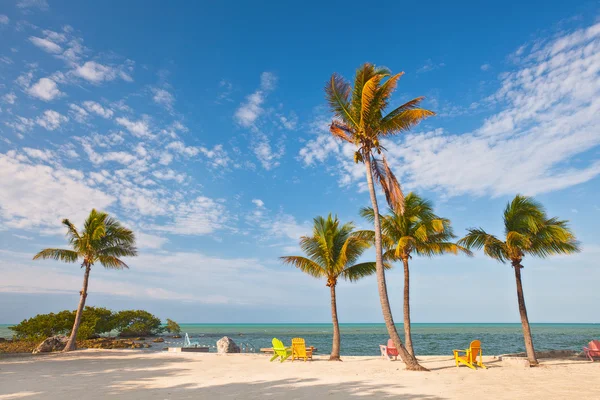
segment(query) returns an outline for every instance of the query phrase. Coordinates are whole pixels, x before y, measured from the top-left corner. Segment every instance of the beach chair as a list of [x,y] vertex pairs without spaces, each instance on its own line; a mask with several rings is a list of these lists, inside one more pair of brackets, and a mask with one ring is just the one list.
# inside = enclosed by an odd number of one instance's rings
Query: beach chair
[[312,360],[313,347],[306,348],[305,340],[302,338],[292,338],[292,362],[295,359],[304,359],[305,362],[308,359]]
[[[479,340],[475,340],[470,343],[469,349],[461,350],[453,350],[456,366],[459,367],[459,364],[464,364],[472,369],[476,369],[476,365],[485,369],[487,368],[482,361],[482,354],[481,343]],[[478,355],[479,357],[479,361],[477,361]],[[462,356],[461,353],[466,353]]]
[[395,346],[392,339],[389,339],[387,343],[387,347],[386,345],[380,345],[381,356],[388,359],[388,360],[392,361],[392,356],[394,360],[397,360],[398,354],[398,350]]
[[585,354],[592,362],[594,361],[593,357],[600,357],[600,341],[598,340],[592,340],[588,345],[587,347],[583,347],[583,350]]
[[280,357],[280,362],[284,361],[292,355],[291,351],[289,347],[286,348],[280,340],[276,338],[272,338],[272,342],[274,354],[272,358],[270,360],[271,362]]

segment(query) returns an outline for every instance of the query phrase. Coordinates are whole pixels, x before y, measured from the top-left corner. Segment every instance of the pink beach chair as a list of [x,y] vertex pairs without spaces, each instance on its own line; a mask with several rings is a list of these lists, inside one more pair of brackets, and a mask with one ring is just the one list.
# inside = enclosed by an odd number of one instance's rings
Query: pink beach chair
[[593,362],[594,361],[593,357],[600,357],[600,341],[598,340],[592,340],[588,345],[587,347],[583,347],[584,352],[587,357]]
[[394,360],[397,360],[398,354],[398,350],[395,346],[392,340],[393,339],[389,339],[387,343],[387,347],[386,345],[380,345],[381,356],[388,359],[388,360],[392,361],[392,356]]

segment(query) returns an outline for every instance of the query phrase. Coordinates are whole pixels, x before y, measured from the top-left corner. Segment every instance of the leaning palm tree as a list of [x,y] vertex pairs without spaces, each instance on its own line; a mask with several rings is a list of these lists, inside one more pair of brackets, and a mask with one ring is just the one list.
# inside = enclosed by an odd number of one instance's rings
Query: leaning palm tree
[[88,283],[91,267],[97,262],[108,269],[123,269],[129,267],[118,257],[131,256],[136,256],[135,237],[132,231],[124,227],[116,220],[110,217],[105,213],[92,209],[84,224],[84,228],[81,233],[67,218],[61,222],[67,227],[67,236],[72,250],[51,248],[45,249],[36,254],[33,259],[52,259],[70,263],[81,261],[81,267],[85,268],[83,285],[73,327],[68,341],[63,351],[67,352],[76,349],[76,339],[87,295]]
[[510,262],[514,270],[516,282],[518,303],[522,325],[527,356],[530,363],[533,367],[538,364],[534,348],[524,297],[521,277],[522,259],[527,255],[543,258],[558,254],[569,254],[581,251],[578,243],[573,233],[567,225],[568,221],[560,220],[556,218],[548,218],[542,205],[529,197],[518,195],[504,209],[504,241],[486,232],[480,228],[474,228],[468,229],[468,234],[458,242],[468,248],[483,249],[485,255],[502,263]]
[[375,247],[376,253],[376,272],[383,317],[389,334],[408,370],[426,370],[405,349],[395,326],[389,302],[385,277],[379,212],[375,188],[374,178],[378,181],[389,205],[398,213],[403,213],[403,196],[402,191],[383,154],[384,148],[381,143],[381,139],[395,135],[408,130],[425,118],[435,113],[418,107],[424,97],[418,97],[394,109],[386,115],[384,112],[388,105],[392,94],[403,72],[392,76],[389,70],[366,63],[357,70],[353,87],[338,74],[333,74],[325,88],[327,100],[334,115],[334,119],[330,127],[330,132],[335,136],[355,146],[354,161],[365,163],[367,180],[374,216]]
[[[450,220],[438,216],[434,213],[432,203],[411,192],[405,197],[404,206],[404,212],[400,214],[390,208],[387,215],[380,215],[383,245],[386,250],[383,259],[391,261],[402,261],[404,269],[404,299],[403,303],[404,315],[405,346],[408,352],[414,356],[414,351],[412,341],[410,315],[410,300],[409,261],[413,254],[420,256],[430,257],[449,253],[456,254],[460,252],[471,255],[469,250],[453,242],[452,239],[456,237],[453,233]],[[361,215],[371,222],[375,221],[373,208],[367,207],[360,210]],[[374,237],[374,231],[362,231],[357,233],[366,239]]]
[[315,218],[312,236],[303,236],[300,240],[300,247],[307,256],[285,256],[279,258],[286,264],[292,265],[313,277],[326,279],[326,286],[330,288],[332,321],[333,325],[333,340],[330,361],[340,361],[340,334],[337,314],[336,287],[339,279],[354,281],[375,273],[375,262],[356,263],[365,250],[371,246],[370,242],[353,234],[354,227],[352,223],[341,224],[337,217],[332,217],[331,213],[326,219],[320,216]]

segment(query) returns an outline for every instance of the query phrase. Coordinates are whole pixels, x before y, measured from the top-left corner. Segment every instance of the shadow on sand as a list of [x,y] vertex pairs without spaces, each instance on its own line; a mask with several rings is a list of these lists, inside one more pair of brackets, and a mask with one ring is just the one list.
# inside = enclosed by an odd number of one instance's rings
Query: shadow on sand
[[[156,399],[165,400],[188,399],[305,399],[317,400],[323,398],[332,399],[364,398],[375,399],[403,399],[444,400],[440,397],[417,393],[404,393],[402,385],[390,382],[383,387],[363,380],[352,380],[342,383],[330,384],[321,382],[316,378],[259,380],[236,382],[238,371],[230,370],[227,377],[233,382],[225,384],[210,384],[210,371],[203,371],[204,380],[193,377],[191,369],[181,368],[182,363],[202,363],[202,358],[162,357],[158,358],[134,357],[130,354],[114,352],[106,354],[98,352],[93,354],[57,355],[16,360],[0,360],[0,400],[67,399]],[[35,369],[43,370],[43,374],[32,376],[32,363],[36,364]]]

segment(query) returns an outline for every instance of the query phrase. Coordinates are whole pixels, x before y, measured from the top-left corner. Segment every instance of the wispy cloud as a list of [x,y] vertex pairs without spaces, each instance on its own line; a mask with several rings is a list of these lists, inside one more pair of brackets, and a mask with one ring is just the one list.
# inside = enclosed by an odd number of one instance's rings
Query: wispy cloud
[[422,67],[418,68],[416,72],[419,74],[428,72],[445,67],[445,63],[441,62],[439,63],[435,63],[430,59],[428,59]]

